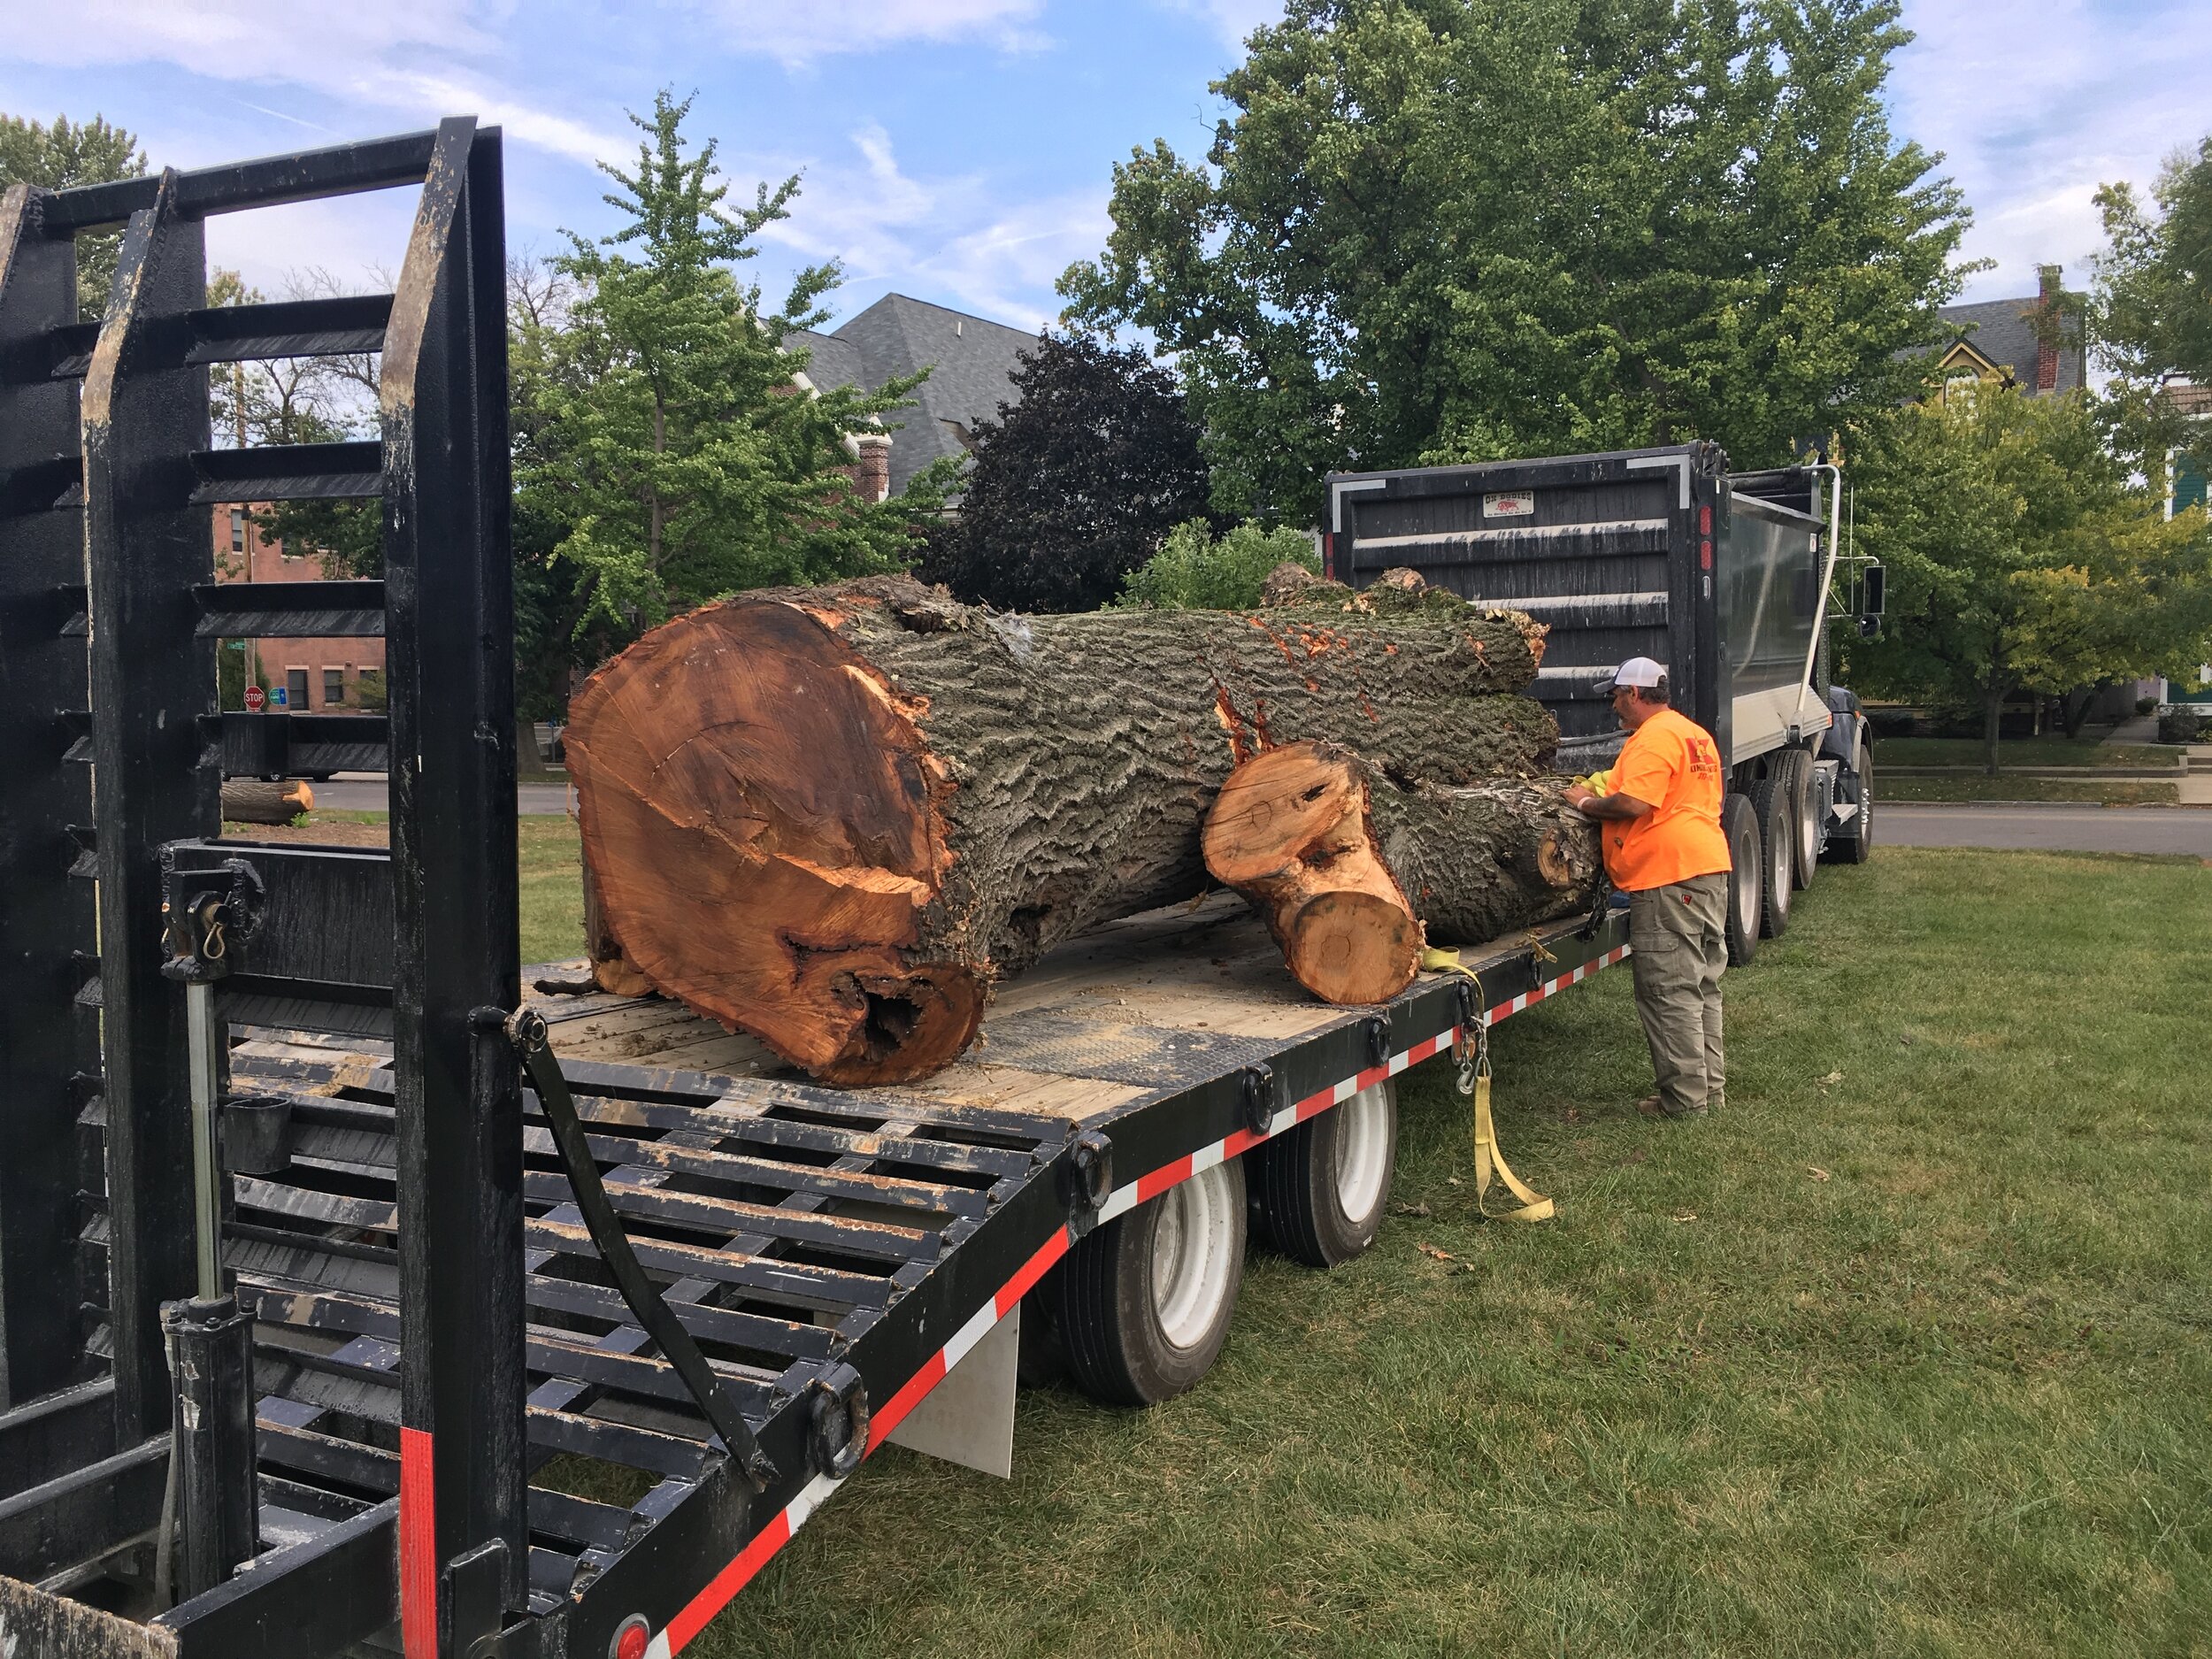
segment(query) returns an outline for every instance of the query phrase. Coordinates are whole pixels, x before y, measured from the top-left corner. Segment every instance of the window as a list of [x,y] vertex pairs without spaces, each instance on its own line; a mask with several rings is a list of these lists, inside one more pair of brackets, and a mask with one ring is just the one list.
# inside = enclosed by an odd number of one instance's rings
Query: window
[[293,710],[304,710],[309,705],[310,671],[304,667],[291,667],[287,669],[287,707]]
[[324,671],[323,703],[326,707],[342,706],[345,701],[345,670],[342,667],[326,667]]
[[245,514],[242,508],[232,508],[229,512],[231,550],[234,555],[246,552]]

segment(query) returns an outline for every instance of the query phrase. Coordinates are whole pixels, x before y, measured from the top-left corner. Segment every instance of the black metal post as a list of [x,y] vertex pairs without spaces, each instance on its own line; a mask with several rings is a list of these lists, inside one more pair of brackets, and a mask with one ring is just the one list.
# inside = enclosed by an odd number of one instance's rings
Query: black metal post
[[454,1583],[452,1570],[466,1558],[473,1586],[495,1545],[497,1603],[514,1612],[525,1607],[526,1566],[521,1095],[515,1059],[499,1025],[519,999],[503,215],[499,137],[461,118],[441,125],[387,336],[381,385],[393,864],[397,933],[394,1023],[403,1363],[400,1545],[403,1618],[409,1659],[463,1653],[486,1631],[482,1596]]
[[209,513],[191,505],[191,456],[210,447],[206,372],[162,350],[165,322],[205,303],[203,227],[178,212],[174,173],[163,175],[153,205],[132,215],[120,255],[115,298],[88,368],[81,410],[90,623],[95,791],[113,1347],[119,1443],[134,1444],[169,1423],[170,1393],[160,1324],[161,1303],[191,1295],[195,1282],[187,1022],[184,999],[163,975],[161,844],[219,833],[219,780],[212,750],[203,750],[202,719],[216,710],[215,641],[195,638],[194,587],[214,580]]
[[162,1320],[174,1355],[178,1419],[174,1431],[177,1472],[177,1586],[187,1598],[216,1587],[256,1551],[257,1534],[253,1420],[252,1317],[240,1310],[234,1294],[211,1299],[180,1301],[165,1305]]
[[[83,1373],[77,1263],[79,1190],[73,1073],[94,1068],[89,1018],[74,1002],[83,975],[72,958],[96,949],[92,884],[66,879],[76,849],[70,829],[92,824],[88,768],[63,758],[72,741],[59,711],[88,709],[87,658],[82,624],[84,572],[81,514],[54,505],[80,473],[76,383],[48,375],[53,331],[76,322],[76,265],[72,240],[42,235],[37,211],[44,193],[17,185],[0,196],[0,472],[8,482],[0,498],[0,753],[6,757],[8,784],[0,793],[0,1410],[67,1384]],[[45,1478],[13,1458],[0,1458],[0,1494]],[[113,1449],[104,1430],[81,1448],[88,1460]]]

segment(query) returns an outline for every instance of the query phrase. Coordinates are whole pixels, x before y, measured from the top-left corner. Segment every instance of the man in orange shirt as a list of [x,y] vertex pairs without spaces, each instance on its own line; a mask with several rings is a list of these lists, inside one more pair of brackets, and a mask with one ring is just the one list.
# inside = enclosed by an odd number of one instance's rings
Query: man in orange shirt
[[1697,1117],[1723,1103],[1724,1081],[1720,979],[1726,964],[1725,910],[1731,854],[1719,821],[1725,775],[1716,741],[1703,728],[1670,707],[1666,670],[1650,658],[1627,660],[1601,687],[1630,733],[1602,795],[1576,785],[1563,791],[1569,803],[1600,822],[1604,864],[1614,887],[1630,895],[1632,959],[1637,1005],[1651,1053],[1659,1092],[1637,1102],[1647,1116]]

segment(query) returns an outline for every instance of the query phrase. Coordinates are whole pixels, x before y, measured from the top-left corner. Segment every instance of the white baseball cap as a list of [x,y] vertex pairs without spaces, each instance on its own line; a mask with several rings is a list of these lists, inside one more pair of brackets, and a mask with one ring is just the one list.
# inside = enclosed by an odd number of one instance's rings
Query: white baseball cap
[[1609,695],[1616,687],[1651,688],[1659,686],[1666,677],[1666,668],[1649,657],[1639,656],[1624,661],[1613,672],[1611,675],[1600,682],[1597,688],[1600,695]]

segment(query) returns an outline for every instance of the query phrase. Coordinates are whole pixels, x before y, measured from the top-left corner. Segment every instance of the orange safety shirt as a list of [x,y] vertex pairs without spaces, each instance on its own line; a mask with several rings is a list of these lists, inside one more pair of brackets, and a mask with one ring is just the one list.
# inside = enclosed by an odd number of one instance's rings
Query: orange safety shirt
[[1602,820],[1602,849],[1607,871],[1615,887],[1632,893],[1732,869],[1731,852],[1719,822],[1724,772],[1715,740],[1694,722],[1670,707],[1652,716],[1629,735],[1610,776],[1608,794],[1629,795],[1650,804],[1654,810],[1635,819]]

